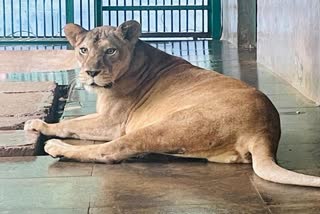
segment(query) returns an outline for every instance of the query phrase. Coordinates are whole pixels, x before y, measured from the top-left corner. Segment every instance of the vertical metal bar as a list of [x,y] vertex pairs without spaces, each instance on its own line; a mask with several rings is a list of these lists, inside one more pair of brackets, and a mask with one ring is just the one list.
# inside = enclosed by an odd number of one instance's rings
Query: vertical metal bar
[[[202,32],[204,32],[204,9],[203,9],[201,14],[202,16]],[[202,4],[204,7],[205,2],[204,4],[204,0],[202,0]]]
[[53,7],[53,0],[51,0],[51,23],[52,37],[54,37],[54,22]]
[[206,53],[205,41],[202,41],[203,55],[207,54]]
[[[132,10],[131,13],[131,19],[134,19],[134,10]],[[132,0],[131,3],[132,6],[134,6],[134,0]]]
[[[199,42],[195,41],[195,54],[198,55],[198,43]],[[197,59],[198,61],[198,58]]]
[[[187,8],[186,13],[186,32],[189,32],[189,11]],[[189,0],[187,0],[186,3],[188,6],[189,4]]]
[[[166,12],[167,11],[163,10],[163,32],[166,32]],[[165,5],[165,1],[164,0],[162,1],[163,5]]]
[[[155,28],[156,26],[156,32],[158,32],[158,7],[155,11],[155,26],[156,24]],[[158,1],[156,0],[155,1],[155,5],[157,6],[158,5]]]
[[175,53],[174,46],[173,42],[171,42],[171,54],[174,55]]
[[[116,26],[120,25],[119,24],[119,13],[117,9],[116,11]],[[118,6],[118,1],[116,0],[116,6]]]
[[14,37],[14,22],[13,7],[13,0],[11,0],[11,36]]
[[[148,21],[148,32],[150,32],[150,12],[148,9],[147,13]],[[148,7],[150,4],[150,0],[147,0]]]
[[62,11],[61,0],[59,0],[59,27],[60,31],[59,29],[60,33],[60,37],[62,37],[62,13],[61,15]]
[[[178,10],[179,16],[178,22],[179,28],[179,32],[181,32],[181,10]],[[178,3],[179,6],[181,6],[181,0],[179,0]]]
[[[142,12],[143,11],[139,10],[139,19],[140,25],[142,22]],[[140,7],[142,4],[142,0],[140,0],[139,3]]]
[[189,42],[186,42],[187,46],[187,56],[190,57],[190,53]]
[[29,38],[30,36],[30,2],[31,1],[27,0],[27,34]]
[[[196,26],[197,20],[197,10],[194,10],[194,32],[198,31],[197,30],[196,28],[197,24]],[[194,5],[196,5],[196,0],[194,0]]]
[[[174,31],[173,26],[174,26],[173,21],[173,10],[171,10],[171,32],[173,32]],[[171,0],[170,4],[171,3],[172,6],[173,4],[173,0]]]
[[210,0],[212,1],[208,1],[209,6],[208,15],[208,28],[209,32],[213,39],[220,39],[221,35],[221,0]]
[[22,37],[22,21],[21,6],[21,0],[19,0],[19,25],[20,37]]
[[35,0],[35,17],[36,21],[35,19],[36,23],[36,37],[38,37],[38,8],[37,10],[38,6],[37,2],[38,4],[37,0]]
[[[100,26],[102,26],[103,22],[102,17],[103,19],[102,14],[102,0],[97,0],[95,1],[94,2],[94,13],[95,15],[94,19],[95,27]],[[110,19],[110,16],[109,17]]]
[[[124,14],[124,21],[128,20],[127,19],[127,11],[125,9]],[[124,0],[124,7],[126,7],[126,0]]]
[[46,16],[45,7],[46,3],[45,5],[46,1],[47,0],[43,0],[43,13],[44,27],[43,25],[44,29],[44,37],[46,37]]
[[88,7],[88,29],[91,29],[91,11],[90,13],[91,9],[90,4],[90,0],[87,1]]
[[[108,14],[109,21],[108,25],[111,25],[111,12],[109,9]],[[112,1],[108,0],[108,6],[110,6],[111,2]]]
[[83,12],[83,9],[82,0],[78,0],[80,1],[80,26],[82,26],[83,22],[82,16]]
[[5,4],[5,0],[3,0],[3,25],[4,37],[6,37],[6,19]]
[[66,23],[73,23],[74,21],[74,0],[65,0],[66,2]]

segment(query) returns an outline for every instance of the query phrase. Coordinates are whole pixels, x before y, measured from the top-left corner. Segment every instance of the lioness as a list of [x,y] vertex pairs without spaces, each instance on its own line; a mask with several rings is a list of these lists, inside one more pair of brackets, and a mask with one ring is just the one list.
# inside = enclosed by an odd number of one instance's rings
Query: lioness
[[67,38],[75,49],[76,57],[80,64],[81,68],[79,79],[86,89],[97,93],[96,113],[54,124],[48,124],[40,120],[30,120],[25,125],[25,130],[35,130],[49,136],[105,141],[107,143],[96,145],[75,146],[64,143],[61,139],[52,139],[46,142],[45,151],[53,157],[64,157],[83,162],[91,162],[114,163],[142,153],[166,153],[186,157],[204,158],[211,162],[228,163],[253,163],[253,168],[256,174],[264,179],[278,183],[311,186],[320,186],[320,178],[296,173],[280,167],[275,163],[275,156],[280,136],[280,123],[278,111],[264,94],[240,81],[220,74],[197,67],[178,57],[172,56],[155,48],[140,40],[141,28],[140,24],[135,21],[126,21],[118,27],[107,26],[99,27],[89,31],[75,24],[67,24],[64,29]]

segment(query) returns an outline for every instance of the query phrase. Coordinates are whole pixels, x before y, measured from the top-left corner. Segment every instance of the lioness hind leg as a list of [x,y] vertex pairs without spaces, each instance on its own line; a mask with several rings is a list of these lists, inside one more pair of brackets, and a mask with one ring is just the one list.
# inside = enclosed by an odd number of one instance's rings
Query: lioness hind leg
[[204,124],[206,120],[201,120],[196,123],[192,120],[199,119],[190,117],[186,123],[184,120],[176,120],[176,119],[160,122],[133,132],[109,142],[97,145],[84,145],[78,146],[66,145],[63,141],[54,139],[46,142],[45,151],[53,157],[61,157],[61,156],[83,162],[95,162],[110,163],[117,162],[142,153],[173,153],[189,156],[188,154],[192,154],[193,157],[206,158],[202,156],[197,156],[199,150],[199,154],[203,154],[210,149],[211,145],[208,136],[210,136],[208,124]]

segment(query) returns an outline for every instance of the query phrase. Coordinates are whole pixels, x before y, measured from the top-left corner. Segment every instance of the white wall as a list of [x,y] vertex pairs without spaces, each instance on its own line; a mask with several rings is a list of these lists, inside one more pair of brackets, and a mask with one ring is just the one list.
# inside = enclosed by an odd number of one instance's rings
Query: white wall
[[235,45],[237,45],[238,41],[238,5],[237,0],[223,0],[221,1],[222,5],[223,23],[223,27],[222,38],[220,39],[226,40],[230,42]]
[[268,67],[275,73],[282,77],[306,96],[320,104],[320,0],[257,0],[257,61],[262,64]]

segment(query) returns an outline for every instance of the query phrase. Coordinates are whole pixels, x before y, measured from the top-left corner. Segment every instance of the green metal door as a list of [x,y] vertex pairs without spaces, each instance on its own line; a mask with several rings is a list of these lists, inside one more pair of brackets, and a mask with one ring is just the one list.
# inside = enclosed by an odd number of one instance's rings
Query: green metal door
[[65,42],[63,27],[67,23],[77,23],[88,29],[91,29],[96,26],[107,25],[117,25],[126,20],[135,19],[141,23],[144,38],[167,39],[179,38],[182,39],[194,38],[192,39],[206,38],[220,39],[221,33],[221,4],[220,0],[103,0],[4,0],[0,0],[0,33],[0,45],[11,43],[58,43]]

